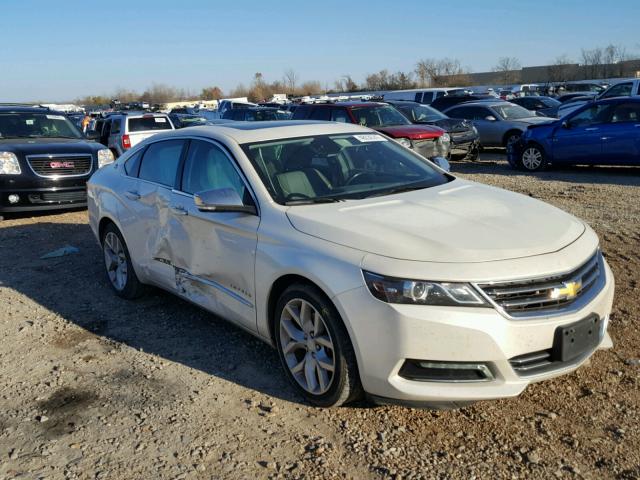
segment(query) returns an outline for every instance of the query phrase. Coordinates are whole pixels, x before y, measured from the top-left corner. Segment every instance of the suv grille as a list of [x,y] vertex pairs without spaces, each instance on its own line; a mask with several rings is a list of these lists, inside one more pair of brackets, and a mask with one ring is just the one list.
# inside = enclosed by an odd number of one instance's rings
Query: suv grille
[[90,173],[92,166],[92,156],[89,154],[62,154],[58,155],[28,155],[26,158],[31,168],[35,174],[44,177],[75,176],[82,176]]
[[564,274],[551,277],[520,281],[491,284],[482,284],[478,286],[488,297],[506,312],[513,316],[520,316],[551,312],[561,310],[586,295],[589,291],[594,290],[601,273],[601,255],[599,250],[585,263],[574,271]]

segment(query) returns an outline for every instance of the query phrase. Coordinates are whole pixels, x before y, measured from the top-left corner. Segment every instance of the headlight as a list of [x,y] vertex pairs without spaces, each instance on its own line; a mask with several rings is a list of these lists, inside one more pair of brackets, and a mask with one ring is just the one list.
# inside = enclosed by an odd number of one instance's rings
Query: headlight
[[448,133],[444,133],[440,138],[443,143],[450,143],[450,135]]
[[19,162],[17,157],[14,153],[10,152],[0,152],[0,174],[11,175],[16,175],[21,174],[21,170]]
[[413,148],[411,140],[408,138],[400,137],[402,138],[397,138],[396,141],[402,145],[408,148]]
[[413,280],[408,280],[382,276],[374,273],[363,271],[364,278],[368,288],[372,295],[380,300],[388,303],[451,306],[489,306],[470,284],[463,283],[436,282]]
[[108,149],[100,149],[102,150],[98,150],[97,154],[98,160],[98,168],[100,168],[106,165],[113,163],[115,159],[113,153]]
[[472,125],[472,129],[474,133],[474,134],[478,135],[478,131],[475,125]]

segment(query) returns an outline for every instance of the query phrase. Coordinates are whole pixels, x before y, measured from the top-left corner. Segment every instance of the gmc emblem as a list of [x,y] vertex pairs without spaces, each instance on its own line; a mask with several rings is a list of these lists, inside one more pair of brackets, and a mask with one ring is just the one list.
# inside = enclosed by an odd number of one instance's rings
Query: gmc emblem
[[74,168],[75,165],[74,162],[68,161],[53,161],[55,162],[50,162],[50,166],[52,169],[63,168]]

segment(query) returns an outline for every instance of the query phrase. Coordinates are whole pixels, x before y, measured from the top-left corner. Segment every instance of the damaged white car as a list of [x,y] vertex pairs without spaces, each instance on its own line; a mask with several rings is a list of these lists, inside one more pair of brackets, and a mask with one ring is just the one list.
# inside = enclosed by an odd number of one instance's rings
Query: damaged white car
[[408,149],[371,130],[354,125],[323,122],[241,122],[216,126],[188,128],[149,138],[94,174],[88,185],[90,224],[102,247],[108,279],[118,295],[131,299],[143,294],[145,284],[157,286],[198,305],[234,323],[276,347],[290,382],[313,404],[333,407],[367,395],[373,400],[421,406],[457,406],[475,401],[519,395],[530,383],[575,370],[597,350],[612,345],[606,330],[615,289],[612,273],[600,251],[597,235],[585,223],[558,209],[528,197],[456,178]]

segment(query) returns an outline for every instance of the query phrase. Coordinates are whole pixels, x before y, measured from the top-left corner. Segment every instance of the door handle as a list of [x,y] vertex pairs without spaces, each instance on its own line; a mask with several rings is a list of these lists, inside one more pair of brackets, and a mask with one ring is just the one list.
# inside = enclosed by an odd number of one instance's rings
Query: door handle
[[126,197],[132,200],[138,200],[141,198],[140,194],[137,193],[139,192],[133,191],[126,191],[125,194]]
[[171,205],[170,208],[172,211],[173,212],[178,215],[188,215],[188,211],[186,210],[184,206],[180,205]]
[[610,137],[604,136],[600,138],[602,139],[600,140],[604,141],[610,139]]

